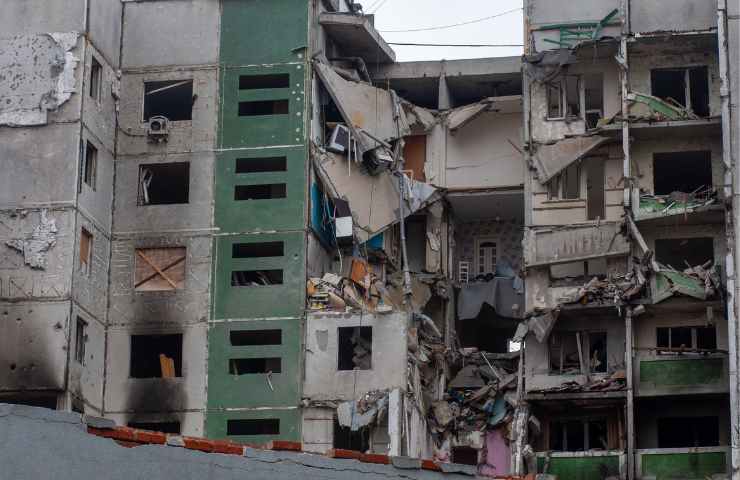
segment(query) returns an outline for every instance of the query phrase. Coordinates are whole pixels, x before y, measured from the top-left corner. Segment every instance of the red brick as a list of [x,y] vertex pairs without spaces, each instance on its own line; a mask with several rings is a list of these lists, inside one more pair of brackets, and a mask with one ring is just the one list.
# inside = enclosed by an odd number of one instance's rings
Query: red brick
[[154,444],[166,444],[166,434],[159,432],[150,431],[144,430],[135,430],[135,437],[136,441],[143,443]]
[[330,449],[325,455],[331,458],[348,459],[355,459],[359,460],[363,453],[359,451],[348,450],[344,449]]
[[127,448],[131,448],[141,446],[141,444],[136,442],[132,442],[121,440],[114,439],[115,442],[120,445]]
[[205,439],[192,437],[182,437],[186,449],[196,450],[206,452],[213,452],[214,448],[213,442]]
[[366,463],[383,464],[387,464],[386,465],[391,463],[389,456],[380,454],[361,454],[359,461]]
[[240,445],[227,441],[220,441],[216,440],[212,442],[213,446],[213,453],[231,454],[238,455],[243,455],[244,447]]
[[442,470],[437,464],[437,463],[432,460],[426,459],[425,461],[424,458],[421,462],[421,468],[425,470],[438,471],[442,471]]
[[265,448],[270,450],[285,451],[302,451],[302,442],[275,440],[268,442]]

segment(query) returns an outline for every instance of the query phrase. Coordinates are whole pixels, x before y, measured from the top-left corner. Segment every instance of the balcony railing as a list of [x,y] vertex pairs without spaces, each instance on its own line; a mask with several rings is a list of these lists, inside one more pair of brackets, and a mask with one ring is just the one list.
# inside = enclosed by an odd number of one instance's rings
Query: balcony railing
[[721,353],[710,353],[700,356],[678,355],[661,355],[640,351],[637,355],[637,367],[635,371],[635,382],[638,396],[650,396],[688,394],[722,393],[729,392],[726,355]]
[[638,478],[654,478],[658,480],[665,480],[679,478],[687,480],[703,480],[715,474],[726,474],[728,470],[728,464],[730,457],[730,447],[696,447],[694,448],[645,449],[636,451],[636,469],[638,473]]
[[608,451],[566,452],[543,452],[537,453],[537,460],[538,472],[551,474],[561,479],[576,480],[600,480],[604,478],[613,476],[623,478],[626,473],[626,454],[618,449]]

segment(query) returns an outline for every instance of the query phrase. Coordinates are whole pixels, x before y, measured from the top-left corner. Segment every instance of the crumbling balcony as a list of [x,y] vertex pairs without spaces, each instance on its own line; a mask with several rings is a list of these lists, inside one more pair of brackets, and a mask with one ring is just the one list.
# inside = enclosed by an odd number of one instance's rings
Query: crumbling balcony
[[605,451],[567,452],[537,452],[537,472],[546,473],[561,479],[597,480],[609,477],[625,478],[627,467],[627,456],[622,450],[609,450]]
[[723,446],[718,447],[669,448],[647,449],[639,449],[635,451],[636,467],[638,478],[653,478],[657,480],[666,480],[676,478],[691,480],[700,480],[719,475],[723,477],[729,474],[730,462],[730,448]]

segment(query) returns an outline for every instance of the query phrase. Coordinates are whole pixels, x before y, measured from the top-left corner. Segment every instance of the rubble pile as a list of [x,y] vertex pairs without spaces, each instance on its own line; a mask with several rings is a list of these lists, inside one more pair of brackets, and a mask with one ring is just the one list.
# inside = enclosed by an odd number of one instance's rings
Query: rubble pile
[[311,277],[307,282],[307,300],[309,310],[316,311],[326,310],[333,311],[361,310],[379,313],[386,313],[395,309],[390,293],[381,280],[369,270],[368,265],[364,260],[354,258],[351,264],[351,271],[348,278],[332,273],[327,273],[321,278]]
[[717,202],[717,192],[715,188],[703,186],[692,192],[688,193],[676,191],[668,195],[653,195],[642,191],[640,197],[639,216],[653,215],[666,215],[685,214],[692,213],[698,209],[709,206]]
[[610,377],[594,379],[584,384],[573,381],[566,382],[558,386],[544,389],[530,390],[530,393],[573,393],[596,392],[607,392],[622,391],[626,389],[626,376],[624,370],[617,370]]

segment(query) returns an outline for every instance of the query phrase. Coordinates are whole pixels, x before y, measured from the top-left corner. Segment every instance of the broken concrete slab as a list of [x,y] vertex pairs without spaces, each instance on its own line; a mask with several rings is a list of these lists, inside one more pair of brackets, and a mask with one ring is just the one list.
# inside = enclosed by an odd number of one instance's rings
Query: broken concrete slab
[[553,144],[542,144],[538,145],[532,157],[537,176],[540,183],[545,184],[555,176],[577,161],[583,158],[600,147],[615,140],[611,138],[597,135],[592,136],[580,136],[561,140]]
[[527,247],[524,253],[526,267],[562,264],[594,258],[624,256],[628,255],[632,249],[629,240],[622,232],[621,223],[602,223],[598,225],[588,224],[525,231],[525,243]]

